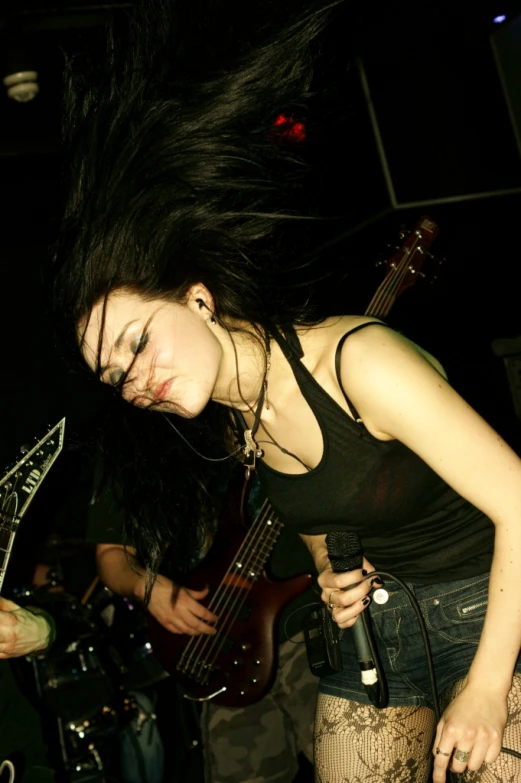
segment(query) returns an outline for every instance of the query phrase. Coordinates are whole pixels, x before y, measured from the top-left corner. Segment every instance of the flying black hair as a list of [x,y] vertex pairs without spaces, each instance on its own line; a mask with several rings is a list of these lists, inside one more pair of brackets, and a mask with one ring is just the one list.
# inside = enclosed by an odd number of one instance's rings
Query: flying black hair
[[[299,194],[305,186],[307,168],[296,143],[280,135],[276,121],[280,113],[306,121],[316,65],[320,60],[321,33],[343,0],[315,1],[303,6],[301,0],[260,0],[248,4],[226,0],[144,0],[110,27],[103,43],[70,59],[65,72],[64,139],[66,150],[67,205],[54,258],[53,302],[64,340],[77,353],[79,325],[112,290],[125,289],[150,299],[162,298],[182,302],[193,283],[203,283],[213,295],[216,317],[222,324],[236,320],[253,324],[260,336],[287,325],[316,322],[305,285],[298,285],[298,251],[288,239],[288,227],[313,216],[298,213]],[[134,545],[152,580],[167,552],[175,574],[184,571],[205,536],[220,475],[192,453],[156,413],[124,409],[119,400],[103,432],[103,451],[110,472],[116,477],[125,513],[126,540]],[[222,456],[231,437],[228,410],[211,402],[197,420],[177,422],[183,433],[198,450],[212,457]]]

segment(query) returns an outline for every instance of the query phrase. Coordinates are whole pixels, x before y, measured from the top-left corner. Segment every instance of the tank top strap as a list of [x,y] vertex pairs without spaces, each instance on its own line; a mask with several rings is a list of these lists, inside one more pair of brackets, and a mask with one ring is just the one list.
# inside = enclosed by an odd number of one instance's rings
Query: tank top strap
[[373,325],[387,325],[380,321],[370,321],[365,323],[360,324],[344,334],[340,339],[335,352],[335,370],[338,383],[351,413],[357,423],[363,423],[360,415],[346,393],[342,384],[341,376],[340,372],[341,368],[341,354],[343,346],[347,338],[356,332]]

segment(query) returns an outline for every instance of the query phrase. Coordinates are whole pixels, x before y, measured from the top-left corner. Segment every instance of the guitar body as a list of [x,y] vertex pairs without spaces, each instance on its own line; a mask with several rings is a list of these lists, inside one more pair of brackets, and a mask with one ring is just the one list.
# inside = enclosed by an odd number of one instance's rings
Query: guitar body
[[149,637],[155,656],[169,673],[182,685],[188,698],[203,700],[210,699],[218,705],[229,707],[246,706],[263,698],[270,689],[276,676],[278,639],[275,632],[278,617],[287,603],[301,594],[311,585],[312,576],[307,574],[282,581],[271,580],[263,570],[253,583],[244,575],[231,572],[230,563],[238,563],[245,540],[252,534],[237,527],[231,535],[218,535],[208,556],[188,577],[185,586],[200,590],[209,584],[210,590],[203,603],[220,618],[216,625],[218,632],[215,636],[200,635],[195,637],[171,633],[149,615]]

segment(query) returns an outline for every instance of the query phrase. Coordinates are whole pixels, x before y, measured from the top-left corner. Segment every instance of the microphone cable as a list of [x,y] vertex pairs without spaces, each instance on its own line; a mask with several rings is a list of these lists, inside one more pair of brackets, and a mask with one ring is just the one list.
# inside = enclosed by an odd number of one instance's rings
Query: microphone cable
[[[417,618],[424,646],[429,677],[431,689],[431,694],[436,722],[438,723],[441,718],[432,654],[426,626],[418,601],[409,588],[401,579],[389,572],[379,570],[375,570],[364,576],[361,582],[369,580],[377,576],[382,578],[386,578],[398,584],[403,590],[407,596]],[[502,746],[500,752],[510,755],[521,760],[521,753],[512,749]],[[460,773],[455,773],[449,769],[448,772],[451,783],[456,783]]]

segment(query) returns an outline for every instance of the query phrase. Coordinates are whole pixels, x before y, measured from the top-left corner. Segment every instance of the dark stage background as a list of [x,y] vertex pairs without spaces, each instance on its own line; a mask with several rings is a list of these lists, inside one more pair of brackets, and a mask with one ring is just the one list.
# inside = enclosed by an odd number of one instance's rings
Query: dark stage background
[[[314,165],[304,207],[335,219],[303,232],[300,222],[291,241],[302,242],[320,258],[320,268],[332,270],[331,281],[317,285],[318,297],[337,313],[363,312],[385,272],[377,263],[392,254],[401,226],[413,229],[421,215],[428,214],[439,224],[440,234],[432,249],[437,258],[424,262],[425,277],[399,297],[387,320],[441,359],[457,389],[519,450],[521,431],[504,362],[492,349],[492,341],[521,336],[519,253],[521,224],[521,4],[499,0],[407,3],[369,2],[350,6],[342,21],[329,32],[302,151]],[[111,15],[131,3],[73,2],[59,6],[40,0],[10,1],[0,9],[1,78],[15,70],[34,68],[39,73],[39,94],[28,103],[17,103],[0,92],[0,313],[2,338],[0,400],[0,464],[12,460],[20,446],[65,415],[67,419],[67,449],[24,522],[20,541],[42,542],[64,496],[73,488],[83,460],[67,450],[84,441],[105,407],[105,394],[99,384],[68,368],[57,345],[46,301],[44,282],[53,241],[58,229],[61,202],[60,115],[60,79],[64,55],[96,34]],[[20,546],[13,560],[14,575],[20,574],[25,559]],[[72,517],[81,518],[84,509],[79,500],[71,514],[71,537],[76,535]],[[507,16],[501,24],[493,21],[499,14]]]

